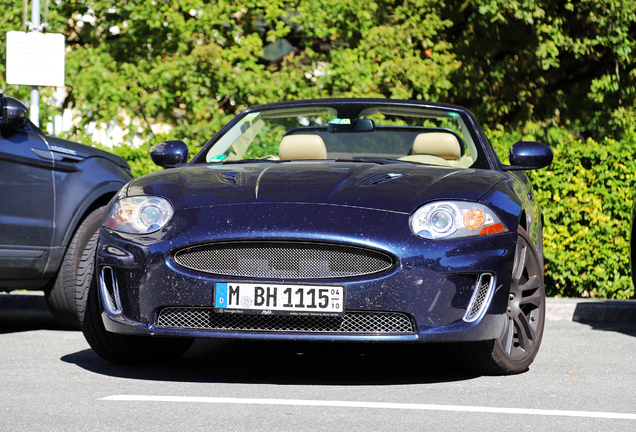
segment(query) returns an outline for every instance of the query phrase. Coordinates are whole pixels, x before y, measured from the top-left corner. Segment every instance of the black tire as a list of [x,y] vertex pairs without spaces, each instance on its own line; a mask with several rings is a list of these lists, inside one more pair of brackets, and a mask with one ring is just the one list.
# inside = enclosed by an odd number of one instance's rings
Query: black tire
[[105,207],[99,207],[90,213],[82,222],[74,234],[64,256],[61,266],[53,286],[45,292],[46,301],[51,312],[58,321],[66,327],[73,329],[79,329],[79,321],[76,296],[77,286],[88,286],[92,275],[92,266],[100,227]]
[[93,245],[92,249],[88,247],[84,250],[78,269],[75,290],[75,296],[78,325],[81,329],[81,323],[84,321],[87,298],[90,288],[90,284],[94,275],[94,271],[95,255],[99,237],[99,228],[93,235],[89,243]]
[[504,375],[520,373],[526,371],[538,353],[542,338],[545,320],[545,290],[541,260],[528,234],[523,228],[519,227],[507,313],[506,324],[501,336],[495,340],[465,343],[461,347],[469,362],[479,371],[483,373],[497,375]]
[[127,364],[148,363],[159,363],[176,359],[185,353],[195,340],[188,338],[176,338],[145,336],[124,335],[109,332],[105,329],[101,316],[103,307],[98,290],[98,277],[96,273],[91,279],[90,286],[85,295],[86,301],[85,311],[81,327],[83,333],[87,341],[95,353],[105,360],[115,363]]

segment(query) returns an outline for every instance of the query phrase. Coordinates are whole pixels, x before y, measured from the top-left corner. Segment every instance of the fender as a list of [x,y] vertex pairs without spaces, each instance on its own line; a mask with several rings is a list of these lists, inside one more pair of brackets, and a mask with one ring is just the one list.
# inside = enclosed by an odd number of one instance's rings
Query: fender
[[500,182],[495,185],[485,194],[480,198],[479,202],[484,204],[495,210],[509,231],[516,231],[519,223],[523,207],[521,202],[510,189],[505,182]]
[[[106,196],[110,197],[115,195],[127,183],[120,181],[112,181],[96,185],[82,201],[81,205],[77,208],[65,232],[60,246],[50,246],[50,254],[43,272],[42,276],[48,278],[53,277],[58,271],[69,243],[71,239],[82,220],[87,210],[99,200]],[[107,204],[105,199],[103,205]]]
[[[110,181],[110,182],[99,184],[90,192],[86,196],[82,203],[77,209],[67,229],[62,242],[62,246],[66,247],[70,242],[73,235],[81,222],[84,215],[89,208],[103,196],[109,195],[109,201],[112,196],[117,194],[126,183],[119,181]],[[104,205],[108,204],[104,201]]]

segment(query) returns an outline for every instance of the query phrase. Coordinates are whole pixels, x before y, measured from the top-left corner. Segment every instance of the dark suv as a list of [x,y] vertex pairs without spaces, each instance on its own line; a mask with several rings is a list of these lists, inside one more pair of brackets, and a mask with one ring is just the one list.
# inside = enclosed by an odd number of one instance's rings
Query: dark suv
[[52,313],[66,326],[78,328],[77,304],[83,304],[76,296],[76,292],[85,292],[81,288],[90,282],[96,242],[105,204],[132,178],[130,167],[123,158],[88,146],[45,135],[28,120],[26,107],[18,100],[0,95],[0,292],[18,289],[43,290]]

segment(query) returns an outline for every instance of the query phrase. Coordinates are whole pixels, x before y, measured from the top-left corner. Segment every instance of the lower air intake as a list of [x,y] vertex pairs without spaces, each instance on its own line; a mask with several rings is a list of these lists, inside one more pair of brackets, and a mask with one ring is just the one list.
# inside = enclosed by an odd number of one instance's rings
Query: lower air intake
[[487,273],[481,274],[476,285],[474,293],[466,313],[463,319],[466,322],[474,322],[481,316],[490,302],[494,284],[494,275]]
[[118,314],[122,312],[122,307],[119,293],[118,282],[115,271],[110,267],[106,266],[101,269],[99,280],[99,286],[102,293],[102,297],[104,301],[104,307],[108,309],[113,314]]
[[163,328],[184,329],[220,330],[267,332],[329,333],[341,333],[358,334],[369,333],[392,334],[410,334],[415,333],[415,326],[407,314],[390,312],[350,311],[343,317],[305,316],[275,315],[262,315],[215,313],[212,308],[192,307],[169,307],[161,310],[158,319],[157,326]]

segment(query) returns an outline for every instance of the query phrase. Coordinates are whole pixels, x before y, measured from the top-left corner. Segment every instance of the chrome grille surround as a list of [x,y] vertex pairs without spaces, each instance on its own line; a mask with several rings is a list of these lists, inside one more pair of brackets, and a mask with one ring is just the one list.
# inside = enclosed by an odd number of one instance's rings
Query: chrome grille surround
[[268,279],[320,279],[362,276],[377,273],[391,268],[393,260],[389,255],[375,251],[356,247],[332,244],[301,242],[249,241],[245,242],[236,242],[214,243],[186,248],[175,253],[174,258],[179,265],[191,269],[221,275]]
[[233,331],[271,332],[316,333],[373,334],[412,334],[416,332],[416,326],[408,314],[395,312],[359,311],[347,311],[345,317],[280,315],[263,315],[220,313],[214,312],[213,308],[199,307],[166,307],[160,311],[157,321],[157,327],[164,328]]
[[108,266],[101,267],[99,278],[99,287],[102,294],[104,307],[108,309],[111,314],[122,314],[122,304],[119,292],[118,280],[112,267]]
[[480,275],[478,280],[472,297],[463,320],[466,322],[474,322],[481,316],[490,302],[492,295],[495,279],[494,275],[489,273],[485,273]]

